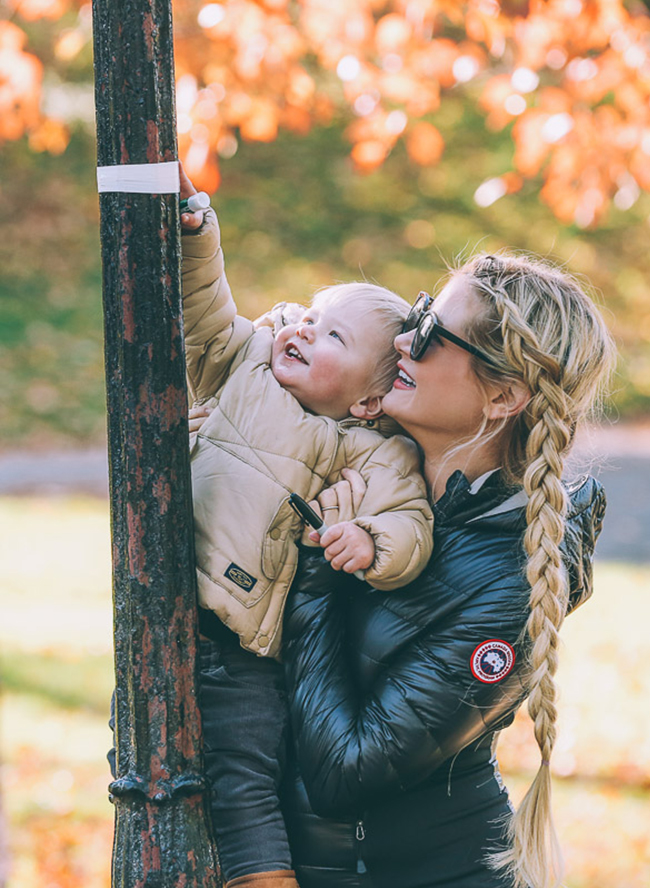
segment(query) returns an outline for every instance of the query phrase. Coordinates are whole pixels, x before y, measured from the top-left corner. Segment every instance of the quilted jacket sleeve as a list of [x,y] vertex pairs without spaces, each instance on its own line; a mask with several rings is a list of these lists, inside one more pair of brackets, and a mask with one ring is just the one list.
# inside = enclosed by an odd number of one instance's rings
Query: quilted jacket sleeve
[[[298,764],[314,812],[329,817],[361,811],[373,802],[404,791],[428,779],[448,759],[511,716],[525,696],[524,676],[516,669],[504,681],[491,685],[478,683],[469,669],[473,652],[479,643],[496,636],[514,645],[525,620],[522,608],[513,609],[508,619],[491,598],[491,608],[464,600],[455,589],[436,589],[437,599],[430,603],[429,628],[413,629],[413,637],[378,675],[369,690],[361,690],[350,669],[350,655],[345,646],[347,623],[345,601],[364,593],[346,593],[345,586],[355,581],[335,573],[318,555],[304,555],[294,588],[298,590],[290,601],[285,618],[283,655],[286,668]],[[516,597],[522,589],[520,576],[502,577],[500,598]],[[391,622],[383,625],[376,609],[367,625],[369,632],[391,633]]]
[[213,209],[207,209],[202,227],[197,232],[184,232],[182,236],[183,265],[182,270],[183,310],[187,370],[191,399],[201,402],[214,395],[227,375],[232,360],[254,330],[251,321],[238,316],[225,273],[218,222]]
[[368,487],[354,522],[370,533],[375,544],[375,561],[365,573],[366,582],[381,590],[394,590],[412,581],[423,570],[431,555],[433,544],[433,516],[428,500],[425,482],[420,471],[420,460],[415,445],[400,434],[386,439],[361,466],[350,465],[360,471]]

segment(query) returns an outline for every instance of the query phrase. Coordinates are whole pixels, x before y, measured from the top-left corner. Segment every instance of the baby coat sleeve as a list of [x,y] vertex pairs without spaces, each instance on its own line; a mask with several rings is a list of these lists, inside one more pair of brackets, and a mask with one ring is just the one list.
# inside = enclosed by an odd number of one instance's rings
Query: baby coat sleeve
[[201,402],[214,395],[227,375],[233,358],[253,332],[252,321],[239,317],[226,277],[218,223],[214,210],[207,209],[202,227],[195,232],[184,232],[181,239],[183,260],[182,269],[183,312],[188,382],[192,400]]
[[420,470],[420,460],[416,445],[402,435],[395,435],[382,442],[361,465],[354,465],[351,459],[349,466],[359,471],[368,486],[354,522],[372,535],[375,546],[375,561],[365,573],[366,582],[381,591],[397,589],[415,579],[427,564],[433,549],[433,515],[429,504],[425,482]]

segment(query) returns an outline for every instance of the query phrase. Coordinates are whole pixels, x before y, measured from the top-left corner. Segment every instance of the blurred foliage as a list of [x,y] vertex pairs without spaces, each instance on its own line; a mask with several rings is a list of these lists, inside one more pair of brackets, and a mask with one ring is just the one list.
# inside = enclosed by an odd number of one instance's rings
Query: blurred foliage
[[[647,159],[650,154],[650,21],[646,4],[622,0],[302,0],[172,0],[179,149],[187,170],[200,188],[214,193],[220,183],[222,158],[231,158],[239,140],[272,143],[281,131],[302,134],[329,123],[337,113],[349,124],[345,130],[355,167],[365,173],[381,166],[397,144],[407,151],[415,167],[435,167],[447,141],[444,126],[444,106],[459,94],[483,112],[488,129],[508,130],[516,148],[512,161],[483,183],[476,201],[483,207],[502,194],[517,192],[524,179],[539,179],[541,197],[561,221],[595,228],[606,217],[611,203],[627,210],[650,185]],[[79,116],[73,87],[91,76],[91,4],[86,0],[0,0],[0,144],[26,136],[32,149],[60,155],[69,140],[69,122]],[[127,64],[133,71],[138,61],[129,54],[140,42],[124,32]],[[127,145],[133,159],[141,146]]]
[[[110,653],[110,551],[108,502],[89,499],[0,499],[0,591],[4,600],[0,639],[4,657],[5,691],[2,697],[2,765],[0,775],[12,859],[8,888],[105,888],[109,887],[113,812],[107,800],[109,773],[105,756],[112,739],[107,724],[113,674]],[[553,757],[554,811],[567,863],[566,888],[646,888],[650,882],[650,837],[646,826],[650,798],[650,723],[647,702],[650,686],[647,665],[648,568],[596,563],[594,598],[569,618],[563,628],[559,675],[559,734]],[[516,802],[521,798],[537,767],[539,755],[528,718],[523,710],[500,738],[497,752],[504,778]],[[43,542],[43,551],[25,564],[35,538]]]
[[96,197],[93,186],[94,149],[88,137],[79,135],[62,158],[29,152],[23,142],[6,145],[0,156],[0,294],[0,422],[4,443],[32,441],[52,443],[65,439],[100,440],[103,433],[103,380],[101,281]]
[[[224,167],[224,181],[214,201],[220,217],[229,278],[242,313],[253,316],[281,298],[303,301],[317,288],[335,281],[367,277],[413,298],[420,289],[434,289],[448,262],[477,248],[494,250],[504,246],[538,253],[560,262],[592,281],[623,354],[612,398],[613,409],[630,418],[650,411],[650,301],[647,295],[650,266],[648,249],[650,197],[644,194],[626,213],[614,208],[598,230],[588,231],[560,224],[540,200],[534,182],[482,209],[472,199],[477,185],[501,171],[512,153],[512,142],[505,133],[488,133],[476,108],[458,99],[447,101],[438,116],[448,144],[439,166],[417,170],[399,143],[381,169],[364,177],[353,171],[342,124],[336,121],[303,137],[282,134],[272,144],[244,143]],[[77,129],[67,151],[58,157],[30,152],[23,140],[4,145],[0,158],[0,447],[100,444],[104,437],[104,416],[101,287],[94,144],[82,128]]]

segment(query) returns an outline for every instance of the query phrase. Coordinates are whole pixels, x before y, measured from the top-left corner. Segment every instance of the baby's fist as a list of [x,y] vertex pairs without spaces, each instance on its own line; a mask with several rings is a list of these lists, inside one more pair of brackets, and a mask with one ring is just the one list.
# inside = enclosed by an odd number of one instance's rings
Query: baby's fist
[[372,536],[353,522],[340,522],[327,529],[319,540],[324,549],[325,558],[329,561],[334,569],[350,573],[360,570],[366,570],[371,566],[375,558],[375,548]]

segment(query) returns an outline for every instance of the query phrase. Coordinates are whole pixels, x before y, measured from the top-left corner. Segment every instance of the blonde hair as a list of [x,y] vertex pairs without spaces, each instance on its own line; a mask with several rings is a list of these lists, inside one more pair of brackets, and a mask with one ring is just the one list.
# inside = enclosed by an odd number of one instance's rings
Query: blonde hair
[[[524,410],[510,420],[502,469],[506,482],[522,484],[528,496],[524,545],[527,557],[526,575],[530,586],[530,612],[525,629],[530,641],[530,673],[528,706],[541,756],[540,768],[516,813],[508,824],[509,848],[487,856],[493,868],[508,870],[515,887],[545,888],[559,884],[562,869],[561,854],[552,818],[550,760],[556,736],[556,693],[554,678],[558,663],[559,630],[568,606],[568,587],[559,549],[565,530],[566,494],[561,481],[565,459],[579,423],[599,400],[613,367],[615,356],[613,341],[598,310],[574,277],[539,260],[509,255],[478,255],[455,273],[467,279],[484,306],[467,333],[468,339],[492,359],[494,366],[473,358],[476,374],[483,384],[523,383],[532,397]],[[495,430],[482,429],[487,435],[504,432],[503,424]]]
[[376,345],[376,362],[371,375],[371,385],[375,388],[378,395],[386,394],[390,389],[397,375],[397,364],[399,357],[394,345],[395,338],[401,332],[403,324],[410,310],[409,303],[392,291],[377,285],[365,282],[354,282],[343,284],[336,284],[317,291],[312,298],[311,304],[315,306],[322,305],[335,306],[340,305],[353,306],[367,313],[376,315],[380,321],[381,336]]

